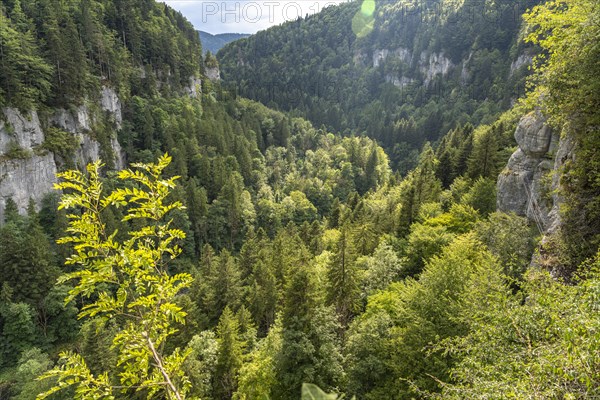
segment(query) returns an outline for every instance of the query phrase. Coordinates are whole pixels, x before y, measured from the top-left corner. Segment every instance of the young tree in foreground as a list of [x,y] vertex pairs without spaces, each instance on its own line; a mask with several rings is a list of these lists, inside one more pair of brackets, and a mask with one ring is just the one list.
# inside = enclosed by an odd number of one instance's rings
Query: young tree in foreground
[[[183,208],[179,202],[169,203],[168,198],[177,178],[164,179],[160,176],[172,159],[164,154],[156,164],[134,164],[136,171],[124,170],[119,173],[119,179],[127,184],[125,189],[117,189],[104,195],[99,173],[101,164],[97,162],[87,167],[87,175],[77,171],[68,171],[58,176],[64,180],[55,187],[64,191],[59,209],[81,209],[81,214],[71,214],[68,233],[59,243],[72,245],[75,253],[67,260],[67,264],[78,266],[77,270],[60,278],[58,282],[76,281],[75,286],[66,299],[67,303],[80,296],[86,302],[78,317],[96,318],[102,321],[117,320],[121,325],[111,344],[118,354],[117,363],[112,370],[93,375],[82,356],[71,352],[62,352],[59,366],[44,374],[41,379],[57,377],[57,385],[37,397],[43,399],[69,386],[75,386],[75,399],[114,399],[117,393],[142,392],[146,398],[184,399],[189,386],[182,365],[188,353],[176,350],[171,354],[162,353],[168,337],[177,331],[175,324],[184,324],[186,314],[175,302],[176,295],[191,284],[192,278],[189,274],[169,275],[167,269],[168,261],[178,256],[181,251],[175,242],[184,238],[185,234],[179,230],[171,228],[171,220],[165,219],[169,211]],[[117,232],[107,232],[102,212],[112,206],[125,208],[123,222],[132,221],[135,227],[123,242],[116,241]],[[120,386],[114,386],[111,371],[118,371]]]

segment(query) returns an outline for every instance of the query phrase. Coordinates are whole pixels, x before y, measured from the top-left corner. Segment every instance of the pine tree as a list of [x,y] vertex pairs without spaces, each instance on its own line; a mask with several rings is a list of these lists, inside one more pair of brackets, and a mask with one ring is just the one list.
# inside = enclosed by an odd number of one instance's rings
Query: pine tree
[[205,280],[204,291],[204,298],[203,303],[211,321],[216,322],[223,311],[227,306],[231,309],[237,309],[241,301],[242,293],[242,285],[240,273],[235,257],[228,251],[224,249],[210,264],[203,275]]
[[187,206],[191,227],[194,237],[195,246],[197,255],[200,255],[202,248],[207,241],[207,227],[208,201],[206,191],[204,188],[199,188],[196,182],[196,179],[191,178],[187,186]]
[[217,328],[217,333],[218,353],[215,374],[214,391],[216,399],[227,400],[231,398],[237,387],[237,373],[242,364],[242,356],[244,345],[240,335],[240,329],[238,320],[234,315],[229,307],[225,307],[221,316]]
[[0,285],[5,282],[14,290],[13,297],[16,302],[26,302],[38,310],[42,306],[44,299],[54,284],[60,272],[55,263],[55,255],[52,249],[48,238],[44,233],[35,216],[26,218],[15,215],[11,204],[7,201],[7,208],[9,212],[7,223],[0,230]]
[[8,223],[12,222],[16,223],[19,219],[19,212],[17,204],[14,201],[10,196],[5,202],[4,209],[3,214],[4,212],[4,223]]
[[355,263],[357,257],[348,226],[343,226],[340,230],[340,237],[336,245],[334,255],[328,268],[328,282],[327,301],[335,307],[341,326],[346,327],[354,314],[358,311],[360,290],[359,288],[358,273]]
[[22,302],[18,303],[0,301],[0,366],[6,367],[12,365],[16,362],[23,351],[31,347],[37,340],[35,336],[36,332],[34,322],[35,314],[31,306]]
[[277,279],[270,263],[259,259],[253,266],[253,270],[248,279],[247,292],[246,298],[251,312],[258,325],[259,332],[264,335],[275,321],[275,317],[278,306],[278,302],[280,298]]
[[40,55],[33,33],[27,26],[30,22],[19,17],[18,28],[26,30],[21,32],[14,28],[12,20],[5,15],[4,10],[0,8],[0,104],[10,104],[26,110],[38,103],[43,102],[50,93],[50,77],[53,70]]
[[475,132],[472,154],[468,161],[468,169],[467,174],[472,179],[476,179],[480,177],[487,178],[495,177],[498,173],[499,155],[498,151],[499,149],[497,134],[496,130],[492,127],[484,127]]
[[324,306],[324,300],[316,281],[315,270],[305,260],[296,264],[294,269],[290,273],[285,289],[284,301],[282,313],[282,344],[281,351],[277,356],[277,385],[274,389],[274,398],[281,399],[296,398],[303,382],[313,382],[324,388],[334,387],[340,383],[343,375],[337,335],[338,326],[332,309]]

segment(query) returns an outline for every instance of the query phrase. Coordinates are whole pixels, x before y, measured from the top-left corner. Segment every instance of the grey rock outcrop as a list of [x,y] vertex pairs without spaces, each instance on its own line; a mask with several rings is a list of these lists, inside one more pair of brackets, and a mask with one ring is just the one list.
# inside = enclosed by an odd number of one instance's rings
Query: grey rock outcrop
[[[0,224],[3,219],[3,213],[7,199],[12,197],[21,212],[25,211],[30,200],[39,205],[44,196],[53,190],[53,185],[56,181],[56,173],[64,161],[60,157],[45,150],[43,146],[45,140],[44,127],[55,126],[72,135],[72,139],[80,144],[73,156],[77,166],[82,167],[100,157],[100,144],[94,138],[94,126],[103,118],[110,123],[115,131],[121,129],[122,119],[121,103],[115,91],[105,86],[101,93],[99,104],[105,115],[93,115],[90,107],[83,105],[69,110],[58,109],[42,123],[37,112],[33,111],[26,115],[15,109],[7,108],[2,110],[3,118],[0,118]],[[113,135],[109,143],[114,157],[113,162],[116,169],[124,169],[125,161],[118,140]]]
[[525,216],[536,223],[541,232],[546,232],[551,226],[555,224],[558,213],[552,214],[557,199],[553,198],[554,177],[551,175],[555,168],[554,158],[560,146],[559,141],[559,135],[548,126],[544,117],[538,111],[522,117],[515,132],[515,138],[518,144],[518,148],[511,157],[506,167],[499,177],[497,184],[497,209],[506,212],[513,212],[518,215]]
[[199,78],[193,77],[189,79],[189,84],[188,86],[184,88],[185,93],[189,96],[193,98],[198,98],[202,93],[202,80]]
[[102,109],[110,114],[114,119],[117,129],[121,129],[122,123],[122,107],[121,102],[116,92],[111,88],[105,86],[102,88],[101,99],[101,105]]
[[550,234],[554,233],[559,229],[560,223],[560,206],[565,202],[560,190],[560,181],[564,165],[570,160],[574,160],[575,154],[574,150],[575,144],[571,136],[566,134],[563,134],[560,139],[556,150],[553,169],[554,171],[551,184],[552,190],[552,199],[553,205],[549,215],[550,222],[547,228],[547,233]]
[[551,146],[553,143],[553,139],[557,140],[550,127],[546,124],[546,120],[538,113],[532,113],[523,117],[520,121],[515,132],[515,138],[520,148],[526,154],[532,158],[539,158],[544,156],[551,151]]
[[377,49],[373,51],[372,62],[374,68],[378,68],[381,63],[381,62],[386,60],[390,53],[390,50],[386,49]]
[[27,206],[30,200],[33,200],[36,204],[40,203],[43,197],[53,189],[53,185],[56,181],[56,166],[52,153],[40,156],[34,155],[25,159],[0,161],[0,222],[4,219],[3,213],[7,199],[12,198],[18,206],[20,212],[25,212]]
[[[56,180],[57,168],[52,154],[39,151],[39,146],[43,145],[44,137],[38,115],[35,111],[26,116],[22,115],[17,109],[7,108],[3,110],[5,121],[0,122],[0,222],[4,217],[3,213],[7,199],[11,198],[15,201],[21,213],[25,211],[30,199],[39,204],[45,194],[51,191]],[[19,149],[20,156],[16,157],[9,152]]]
[[523,55],[519,55],[517,59],[511,63],[510,74],[511,75],[513,75],[515,71],[526,65],[531,65],[533,62],[533,58],[531,55],[525,54],[521,54]]
[[[63,109],[58,109],[50,118],[49,122],[54,125],[73,135],[73,140],[77,141],[79,145],[74,156],[75,164],[80,168],[100,158],[100,144],[93,137],[93,126],[96,122],[90,116],[90,112],[87,106],[83,105],[71,111]],[[115,129],[120,130],[122,123],[122,118],[121,103],[116,94],[112,89],[104,88],[102,92],[101,103],[102,110],[107,113]],[[113,161],[115,169],[122,169],[125,164],[123,153],[120,145],[115,137],[111,137],[110,144],[113,155]]]
[[399,78],[393,75],[389,74],[388,73],[385,77],[386,82],[391,83],[395,86],[399,88],[403,88],[412,84],[416,81],[415,80],[407,77],[403,76]]
[[427,54],[423,52],[420,57],[420,69],[425,77],[425,85],[428,86],[431,81],[438,75],[446,76],[452,67],[454,66],[450,59],[446,58],[443,53],[431,53],[427,58]]
[[[437,75],[446,76],[454,66],[450,59],[446,57],[443,53],[430,53],[422,52],[416,59],[410,49],[402,47],[395,49],[375,49],[372,54],[372,64],[373,68],[377,68],[388,59],[398,60],[405,64],[409,65],[416,63],[423,77],[425,86],[428,86]],[[403,76],[395,76],[391,74],[387,74],[385,78],[387,82],[391,83],[400,88],[404,87],[414,82],[414,79]],[[364,55],[361,53],[355,53],[355,63],[362,62]]]
[[11,108],[6,108],[4,111],[4,121],[0,121],[0,154],[4,154],[17,147],[26,150],[30,150],[42,144],[44,140],[44,136],[37,113],[33,112],[26,116],[22,115],[18,110]]
[[220,74],[220,69],[217,65],[216,67],[212,67],[206,68],[206,71],[205,71],[207,78],[213,81],[218,81],[221,79]]

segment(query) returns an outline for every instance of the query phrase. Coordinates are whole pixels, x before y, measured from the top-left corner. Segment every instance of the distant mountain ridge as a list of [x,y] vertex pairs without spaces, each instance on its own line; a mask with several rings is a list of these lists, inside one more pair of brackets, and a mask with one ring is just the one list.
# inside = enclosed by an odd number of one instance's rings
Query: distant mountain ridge
[[229,43],[241,39],[246,38],[250,36],[250,34],[232,33],[227,33],[214,35],[207,32],[202,31],[198,31],[202,44],[203,52],[205,53],[209,51],[214,54],[215,54],[223,47]]

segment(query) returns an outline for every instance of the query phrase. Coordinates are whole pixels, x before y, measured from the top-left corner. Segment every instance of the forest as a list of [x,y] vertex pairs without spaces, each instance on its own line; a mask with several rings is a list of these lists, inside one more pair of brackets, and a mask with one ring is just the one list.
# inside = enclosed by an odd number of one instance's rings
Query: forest
[[[505,29],[479,21],[452,25],[461,29],[453,37],[443,19],[402,25],[403,0],[376,5],[386,18],[376,19],[373,32],[356,34],[351,28],[362,2],[343,4],[230,44],[218,53],[224,82],[205,79],[205,60],[196,30],[179,12],[153,0],[3,0],[0,4],[0,107],[44,112],[95,103],[103,86],[114,87],[123,105],[122,125],[114,131],[100,110],[91,133],[100,144],[102,160],[76,171],[71,134],[53,125],[44,126],[45,143],[36,151],[51,152],[62,161],[56,190],[25,209],[8,198],[0,225],[0,399],[367,399],[585,399],[600,395],[600,253],[600,158],[597,153],[600,100],[600,7],[595,0],[552,0],[510,7],[511,1],[496,1]],[[561,224],[550,240],[528,217],[497,211],[497,181],[516,148],[514,134],[522,116],[543,111],[551,127],[573,142],[575,155],[560,172]],[[415,81],[415,98],[399,102],[397,88],[385,82],[386,68],[409,68],[403,65],[353,66],[354,47],[375,49],[414,45],[413,52],[444,50],[457,66],[465,57],[475,61],[466,87],[457,75],[445,82],[457,98],[426,97]],[[276,92],[263,79],[312,83],[316,71],[336,78],[344,101],[310,92]],[[508,82],[510,58],[522,51],[536,53],[531,69],[518,70]],[[112,137],[118,140],[129,165],[117,172],[109,143]],[[458,1],[438,3],[451,16],[464,10]],[[14,149],[0,158],[11,163],[30,156]],[[265,73],[268,63],[281,63],[289,75]],[[197,97],[186,90],[193,76],[202,79]],[[302,101],[296,106],[286,96],[299,94]],[[235,57],[247,57],[248,68],[242,68]],[[541,253],[548,265],[531,262]],[[508,8],[520,17],[509,19]]]
[[[225,86],[231,90],[274,108],[307,118],[314,124],[341,133],[355,132],[374,138],[385,148],[395,169],[405,173],[416,165],[417,155],[425,142],[438,140],[451,129],[469,123],[475,125],[490,124],[512,105],[511,101],[525,94],[525,79],[528,74],[527,67],[514,62],[518,55],[527,58],[536,54],[537,48],[521,39],[521,14],[540,1],[416,1],[370,1],[364,2],[356,1],[325,9],[319,14],[287,23],[258,33],[247,39],[234,42],[221,50],[218,54]],[[372,31],[355,33],[362,25],[371,26]],[[363,14],[361,10],[376,6],[373,14]]]

